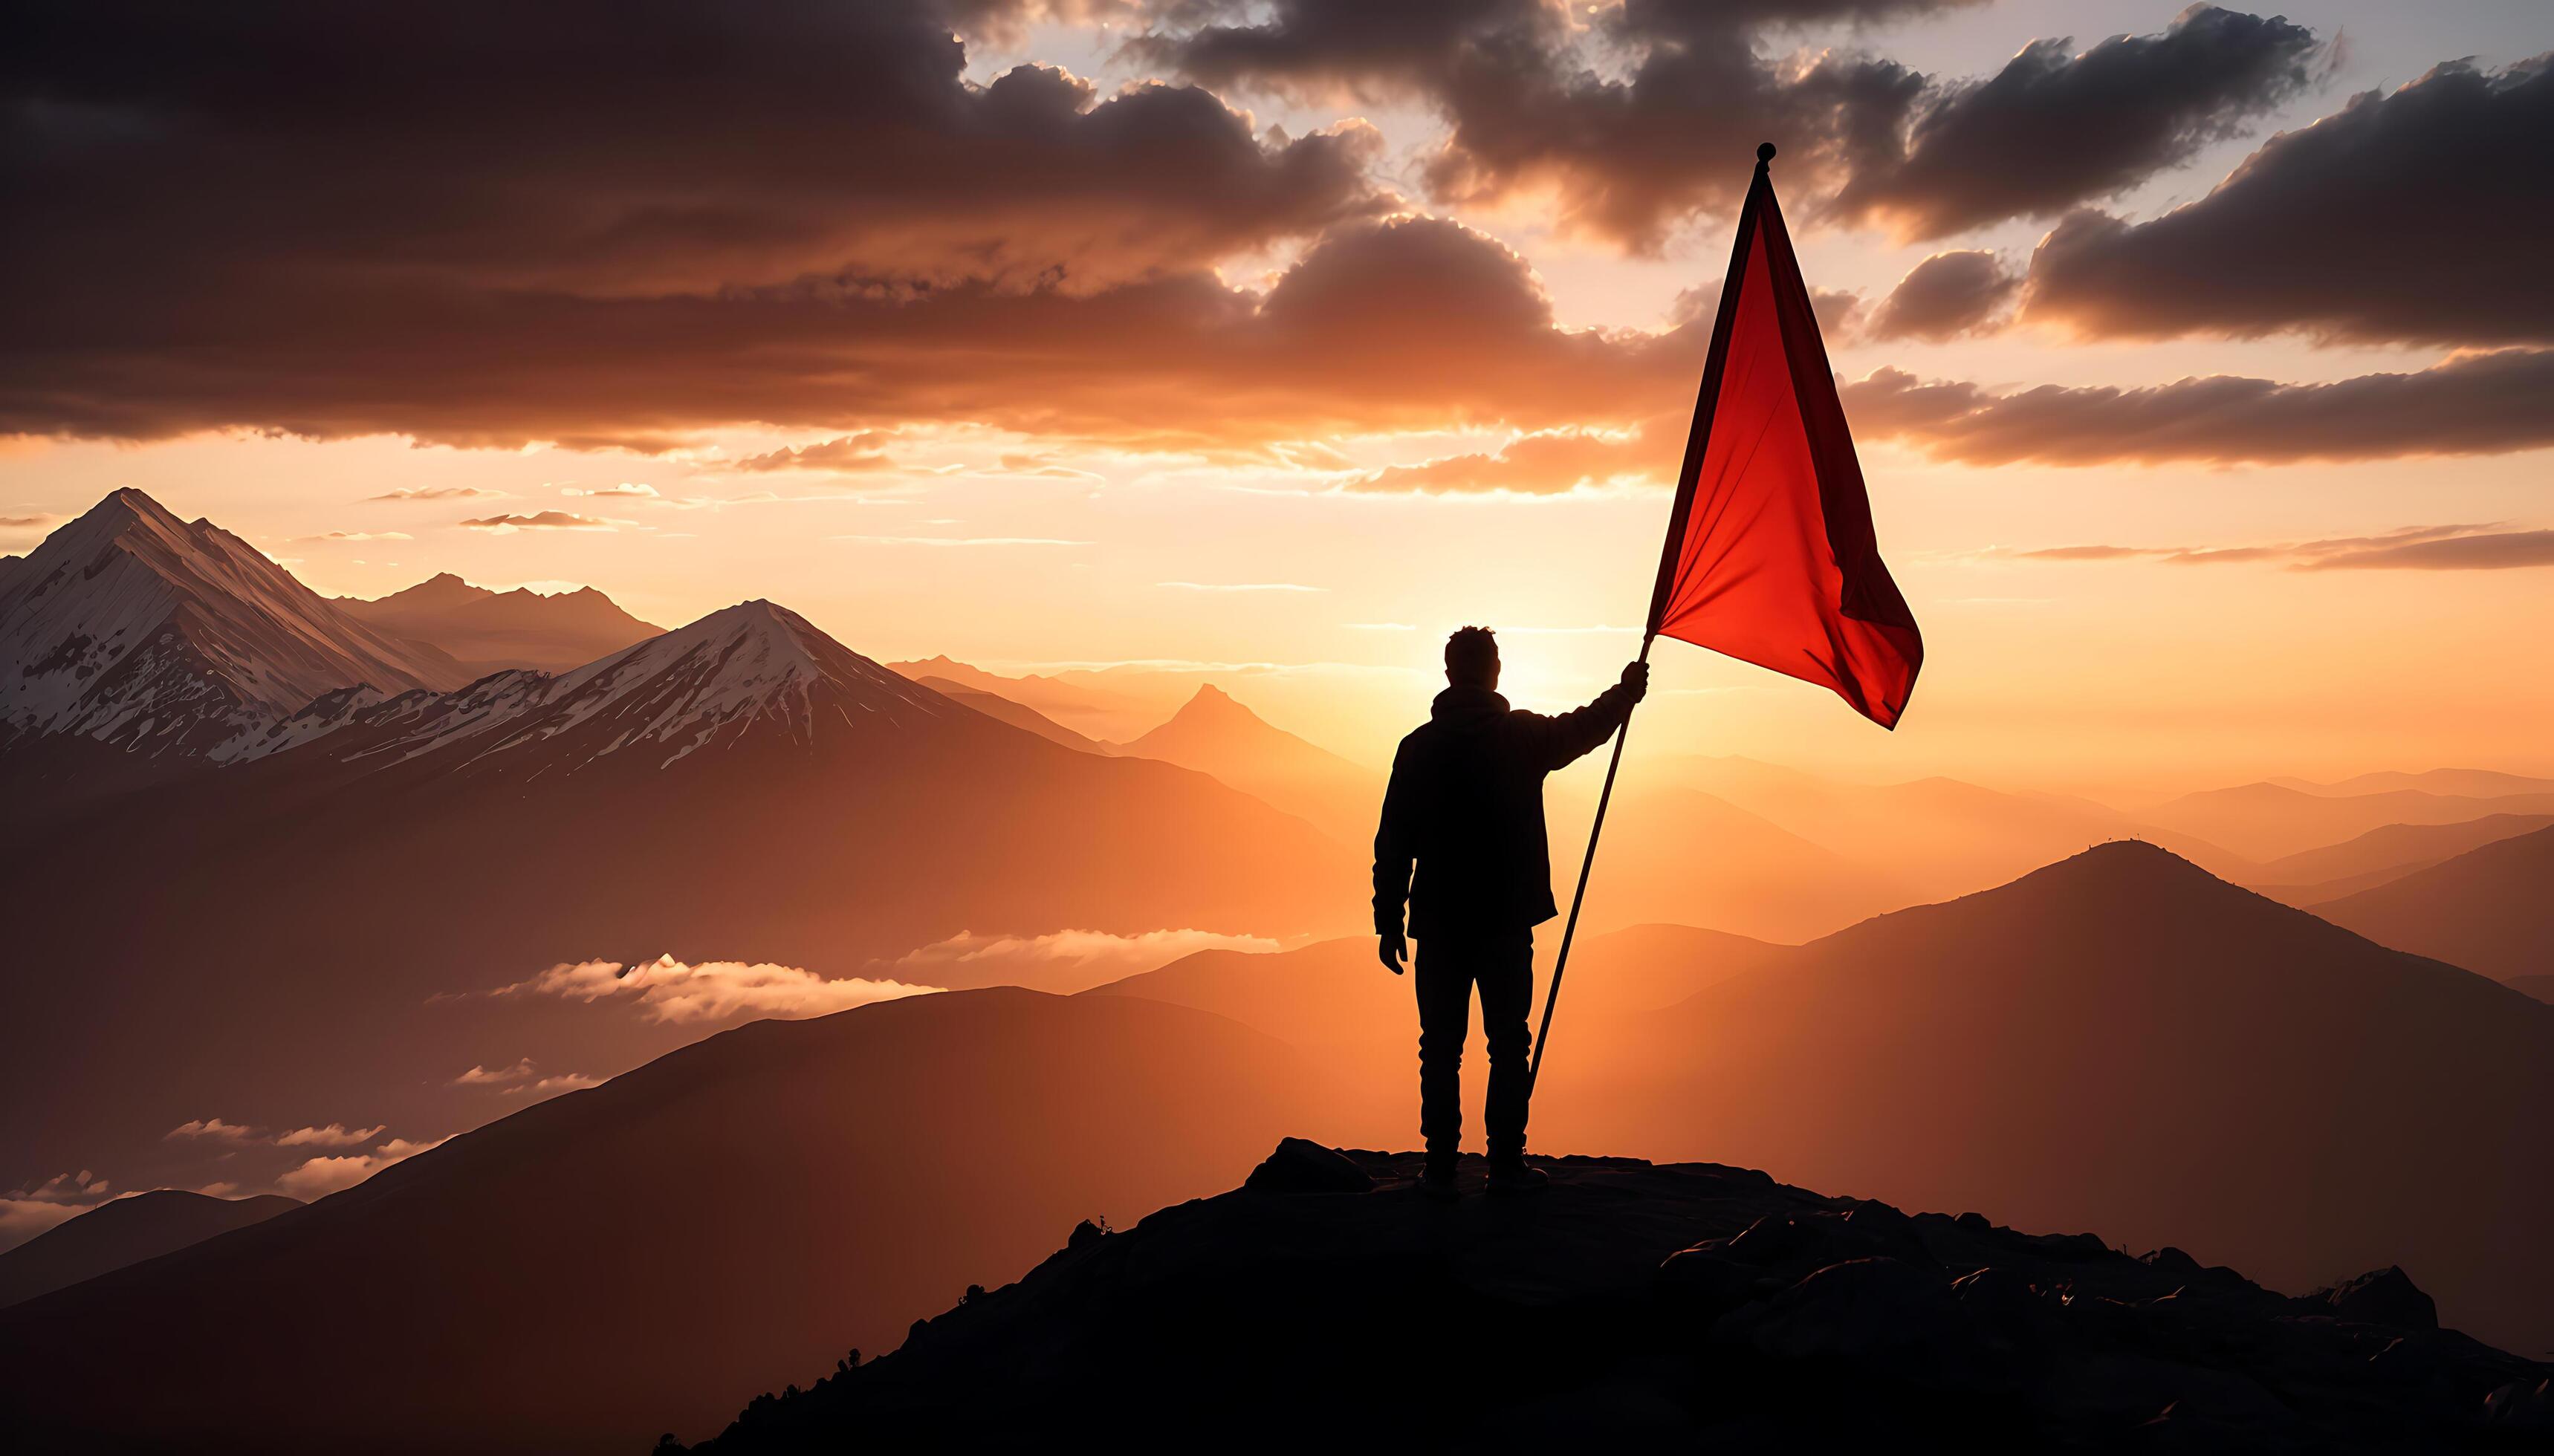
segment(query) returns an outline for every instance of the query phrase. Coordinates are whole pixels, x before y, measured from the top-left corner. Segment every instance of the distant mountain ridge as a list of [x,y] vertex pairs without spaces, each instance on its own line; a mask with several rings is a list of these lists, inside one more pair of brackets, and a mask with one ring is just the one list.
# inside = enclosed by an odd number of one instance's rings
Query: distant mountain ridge
[[245,542],[203,520],[185,523],[139,490],[122,489],[51,534],[0,581],[0,741],[59,735],[87,739],[140,755],[212,755],[261,733],[325,692],[363,685],[388,693],[458,688],[471,675],[442,650],[378,629],[320,597]]
[[440,573],[414,586],[378,599],[338,598],[334,604],[347,614],[396,634],[434,645],[477,674],[509,669],[563,671],[603,657],[664,630],[632,616],[592,586],[546,596],[522,587],[502,593],[468,583],[452,573]]
[[2306,909],[2396,879],[2480,846],[2554,825],[2554,815],[2501,813],[2442,824],[2396,824],[2374,829],[2351,840],[2294,854],[2262,865],[2249,879],[2260,892]]
[[684,1047],[606,1083],[518,1112],[286,1216],[0,1312],[0,1428],[49,1448],[278,1452],[408,1451],[639,1452],[662,1430],[706,1434],[766,1378],[813,1380],[855,1343],[880,1349],[971,1283],[1023,1272],[1080,1218],[1121,1219],[1230,1183],[1293,1117],[1323,1118],[1323,1075],[1305,1057],[1229,1020],[1142,999],[1058,997],[1008,988],[910,998],[803,1022],[759,1021]]
[[2148,810],[2143,817],[2161,827],[2197,837],[2260,861],[2312,851],[2390,825],[2438,825],[2469,821],[2496,814],[2554,814],[2554,790],[2535,789],[2503,794],[2445,793],[2401,787],[2346,795],[2262,782],[2185,795]]
[[[31,978],[0,1028],[0,1169],[115,1165],[129,1180],[175,1179],[176,1154],[159,1135],[220,1100],[232,1115],[283,1123],[298,1101],[366,1105],[368,1120],[431,1128],[454,1116],[447,1058],[609,1069],[669,1050],[700,1030],[626,1003],[490,998],[486,991],[557,963],[676,959],[755,965],[810,988],[876,975],[877,964],[963,935],[1029,940],[1068,931],[1125,940],[1167,930],[1279,939],[1339,930],[1357,918],[1353,859],[1312,828],[1203,774],[1158,762],[1073,751],[954,702],[855,652],[775,603],[732,606],[563,674],[502,671],[450,692],[351,688],[322,694],[219,764],[68,815],[0,819],[0,883],[9,884],[13,952],[61,973]],[[307,1060],[244,1058],[202,1028],[250,1023]],[[152,915],[126,913],[136,883],[152,885]],[[718,1015],[790,1008],[749,999]]]
[[2503,980],[2554,974],[2554,825],[2489,842],[2386,883],[2312,907],[2318,915],[2395,949],[2437,957]]
[[[1933,1206],[1972,1204],[2044,1226],[2102,1226],[2127,1239],[2174,1243],[2295,1290],[2380,1261],[2411,1268],[2461,1327],[2525,1350],[2554,1344],[2554,1245],[2538,1229],[2554,1189],[2554,1009],[2470,971],[2395,951],[2221,880],[2152,844],[2104,843],[1993,889],[1879,916],[1798,948],[1724,943],[1683,952],[1711,976],[1683,1001],[1640,1010],[1620,997],[1602,937],[1565,988],[1534,1110],[1534,1145],[1769,1165],[1797,1180]],[[1406,1114],[1413,1088],[1406,990],[1343,945],[1274,956],[1201,956],[1110,987],[1114,994],[1165,993],[1289,1039],[1333,1022],[1375,1027],[1370,1039],[1333,1059],[1371,1115]]]
[[1370,840],[1385,786],[1382,776],[1270,724],[1218,687],[1206,683],[1166,723],[1116,747],[1124,755],[1162,760],[1210,774],[1238,789],[1305,818],[1350,843]]
[[1118,751],[1115,745],[1088,736],[1062,725],[1020,702],[947,678],[926,674],[913,678],[918,683],[981,713],[1078,750],[1111,757]]
[[236,1228],[245,1227],[302,1205],[301,1199],[272,1194],[233,1199],[178,1189],[157,1189],[116,1198],[55,1226],[25,1243],[0,1254],[0,1307],[6,1307],[191,1245]]

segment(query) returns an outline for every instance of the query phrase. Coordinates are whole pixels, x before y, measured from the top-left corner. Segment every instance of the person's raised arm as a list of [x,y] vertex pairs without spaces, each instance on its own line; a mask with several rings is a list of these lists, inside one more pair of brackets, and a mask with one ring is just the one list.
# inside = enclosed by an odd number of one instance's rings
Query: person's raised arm
[[1547,772],[1560,769],[1604,743],[1625,723],[1634,707],[1645,698],[1648,684],[1648,664],[1636,660],[1625,667],[1618,682],[1583,708],[1543,720],[1543,765]]
[[1407,956],[1404,930],[1404,913],[1414,865],[1414,843],[1410,820],[1415,790],[1407,764],[1410,754],[1406,741],[1396,753],[1374,840],[1373,885],[1373,912],[1380,963],[1397,975],[1402,974]]

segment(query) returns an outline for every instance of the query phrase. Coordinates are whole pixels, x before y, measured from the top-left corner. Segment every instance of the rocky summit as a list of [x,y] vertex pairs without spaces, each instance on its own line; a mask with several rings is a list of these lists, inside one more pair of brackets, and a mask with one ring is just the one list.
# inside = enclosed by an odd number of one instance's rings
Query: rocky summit
[[1486,1197],[1477,1161],[1467,1160],[1462,1200],[1439,1204],[1416,1192],[1419,1155],[1335,1151],[1289,1138],[1239,1190],[1159,1210],[1122,1233],[1088,1224],[1018,1284],[967,1295],[881,1359],[851,1357],[812,1389],[758,1398],[701,1453],[1015,1446],[1161,1445],[1588,1449],[1604,1444],[1722,1450],[1874,1449],[2404,1452],[2541,1450],[2554,1421],[2548,1367],[2437,1327],[2433,1305],[2404,1271],[2384,1268],[2304,1296],[2280,1294],[2169,1247],[2134,1257],[2092,1234],[2024,1234],[1973,1212],[1909,1214],[1875,1201],[1819,1195],[1735,1167],[1598,1158],[1555,1159],[1546,1190]]

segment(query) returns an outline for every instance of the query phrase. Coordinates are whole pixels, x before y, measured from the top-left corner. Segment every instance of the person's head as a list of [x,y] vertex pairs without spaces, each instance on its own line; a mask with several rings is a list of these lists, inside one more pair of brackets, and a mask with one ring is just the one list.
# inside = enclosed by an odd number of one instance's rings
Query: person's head
[[1450,635],[1445,648],[1445,669],[1450,684],[1459,687],[1475,687],[1496,690],[1500,674],[1500,665],[1494,633],[1486,627],[1464,626]]

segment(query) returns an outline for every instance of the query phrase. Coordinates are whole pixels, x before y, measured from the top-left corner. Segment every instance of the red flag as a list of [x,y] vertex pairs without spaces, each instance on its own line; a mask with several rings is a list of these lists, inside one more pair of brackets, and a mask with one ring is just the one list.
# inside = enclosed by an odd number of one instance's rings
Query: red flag
[[1832,689],[1881,726],[1895,728],[1922,661],[1921,639],[1915,617],[1879,556],[1866,491],[1808,295],[1770,182],[1768,143],[1743,205],[1647,628]]

